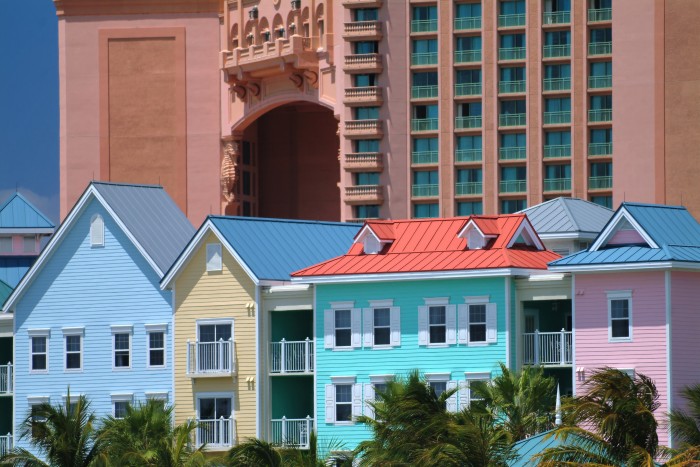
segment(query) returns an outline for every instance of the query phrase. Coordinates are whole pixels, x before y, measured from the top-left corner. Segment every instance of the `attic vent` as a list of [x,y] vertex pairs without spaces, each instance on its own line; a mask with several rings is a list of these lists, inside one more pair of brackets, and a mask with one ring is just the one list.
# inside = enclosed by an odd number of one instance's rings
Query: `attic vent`
[[206,268],[207,272],[214,271],[222,271],[222,251],[221,244],[217,243],[213,244],[206,244]]
[[484,249],[485,245],[487,239],[479,232],[475,229],[471,229],[468,234],[467,240],[469,249]]
[[381,250],[384,244],[378,240],[374,235],[366,235],[363,241],[363,250],[365,254],[378,254]]
[[90,226],[90,241],[92,247],[100,247],[104,246],[104,222],[102,216],[96,213],[91,219]]

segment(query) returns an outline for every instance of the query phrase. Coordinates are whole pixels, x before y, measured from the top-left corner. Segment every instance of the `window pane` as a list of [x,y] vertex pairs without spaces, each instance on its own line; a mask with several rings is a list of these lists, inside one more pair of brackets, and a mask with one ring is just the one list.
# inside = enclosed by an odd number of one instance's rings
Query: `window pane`
[[46,364],[47,358],[48,357],[44,354],[39,354],[41,355],[32,355],[32,370],[46,370],[47,366]]
[[486,324],[470,324],[469,329],[469,342],[486,342]]
[[612,324],[612,338],[620,338],[629,337],[629,322],[626,318],[621,320],[613,320],[611,324]]
[[379,308],[374,310],[374,326],[390,326],[390,308]]
[[114,402],[114,417],[118,419],[124,418],[127,414],[127,410],[128,402],[124,401],[116,401],[118,402]]
[[374,335],[374,345],[390,345],[390,327],[381,327],[379,328],[375,328]]
[[32,340],[32,352],[35,353],[45,353],[46,351],[46,337],[33,337]]
[[68,352],[79,352],[80,350],[80,340],[81,340],[80,336],[66,336],[66,348]]
[[614,318],[629,318],[628,300],[611,300],[611,316],[614,320]]
[[163,366],[164,364],[164,351],[162,350],[150,350],[149,353],[149,362],[151,366]]
[[471,305],[469,308],[469,319],[470,323],[481,323],[486,321],[486,305]]
[[129,348],[129,334],[115,334],[114,338],[115,340],[115,350],[128,350]]
[[336,421],[342,422],[345,421],[352,421],[352,404],[336,404]]
[[66,359],[66,368],[69,369],[79,369],[80,367],[80,354],[78,353],[70,353],[72,354],[67,354]]
[[351,346],[351,329],[337,329],[335,334],[336,336],[336,340],[335,345],[339,347],[347,347]]
[[351,310],[335,310],[335,328],[349,328],[351,325]]
[[440,325],[446,323],[446,310],[444,306],[439,306],[435,307],[429,307],[429,323],[432,325]]
[[443,381],[438,382],[432,381],[434,382],[429,382],[429,384],[430,388],[434,391],[437,396],[439,396],[446,392],[447,387],[447,383]]
[[160,332],[152,332],[150,333],[149,334],[149,344],[150,348],[164,348],[164,333]]

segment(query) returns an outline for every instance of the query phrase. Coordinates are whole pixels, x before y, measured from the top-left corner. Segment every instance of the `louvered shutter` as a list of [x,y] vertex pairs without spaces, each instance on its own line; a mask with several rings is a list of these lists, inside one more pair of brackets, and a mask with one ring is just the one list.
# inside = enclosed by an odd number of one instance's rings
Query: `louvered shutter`
[[463,410],[469,406],[470,396],[469,383],[468,381],[464,381],[460,383],[459,396],[459,410]]
[[362,397],[362,384],[353,384],[352,389],[353,394],[352,403],[352,407],[353,421],[358,417],[362,415],[363,402]]
[[206,271],[222,271],[222,259],[221,244],[206,244]]
[[446,344],[457,344],[457,324],[456,309],[456,305],[446,305]]
[[371,404],[375,399],[375,394],[374,385],[371,383],[365,383],[364,386],[364,415],[369,417],[374,418],[374,410]]
[[363,308],[363,326],[364,346],[367,348],[371,348],[373,345],[374,310],[371,308]]
[[362,323],[361,308],[353,308],[351,311],[351,321],[352,343],[352,347],[356,348],[360,348],[362,344],[362,336],[361,321]]
[[497,303],[487,303],[486,306],[486,343],[497,343]]
[[458,307],[458,344],[468,344],[468,305],[464,304],[460,304]]
[[428,344],[428,306],[418,306],[418,344],[424,346]]
[[325,422],[331,424],[335,422],[335,386],[332,384],[325,384]]
[[400,307],[391,307],[390,312],[390,334],[391,332],[390,342],[391,346],[401,346],[401,337],[400,314]]
[[90,236],[91,246],[104,246],[104,223],[103,219],[100,215],[96,215],[91,219],[90,230]]
[[[448,412],[457,412],[458,410],[457,404],[458,398],[458,394],[456,393],[447,398],[446,404],[446,408]],[[447,392],[456,389],[458,386],[456,381],[448,381],[446,385]]]
[[330,309],[326,309],[324,312],[324,348],[329,349],[334,349],[334,334],[335,330],[334,317],[334,310]]

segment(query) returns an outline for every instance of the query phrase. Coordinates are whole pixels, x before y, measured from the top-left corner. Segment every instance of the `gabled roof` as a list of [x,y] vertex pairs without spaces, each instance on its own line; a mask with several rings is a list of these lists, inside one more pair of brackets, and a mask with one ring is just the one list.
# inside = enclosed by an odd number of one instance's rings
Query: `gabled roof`
[[0,256],[0,280],[15,288],[37,258],[36,256]]
[[568,238],[593,238],[602,230],[613,215],[615,211],[583,199],[560,197],[531,207],[520,212],[527,215],[535,229],[542,238],[555,238],[559,237]]
[[49,242],[3,306],[5,312],[9,311],[60,245],[64,237],[70,232],[73,225],[93,199],[100,203],[154,270],[159,277],[163,277],[163,271],[167,270],[194,232],[194,228],[161,186],[91,182],[57,230]]
[[[395,240],[379,254],[365,254],[363,245],[356,242],[345,255],[326,261],[296,272],[292,276],[296,279],[320,276],[343,276],[403,273],[418,273],[513,268],[546,269],[546,263],[560,256],[555,253],[537,247],[542,245],[524,214],[494,216],[471,216],[467,218],[429,219],[388,221],[392,224]],[[458,236],[464,227],[473,221],[493,235],[483,249],[467,249],[467,240]],[[536,246],[526,246],[515,242],[527,227]]]
[[8,231],[14,229],[49,229],[49,231],[55,228],[54,223],[50,220],[20,193],[15,193],[0,206],[0,229]]
[[225,216],[209,216],[161,282],[162,288],[167,288],[172,281],[187,263],[208,231],[214,231],[229,251],[241,264],[255,282],[264,281],[289,281],[292,272],[343,253],[351,244],[361,225],[344,223],[297,220]]
[[[553,268],[590,266],[635,263],[684,262],[700,262],[700,225],[684,207],[634,203],[623,203],[593,243],[589,249],[550,263]],[[626,244],[618,241],[613,244],[608,244],[621,229],[635,230],[634,242]]]

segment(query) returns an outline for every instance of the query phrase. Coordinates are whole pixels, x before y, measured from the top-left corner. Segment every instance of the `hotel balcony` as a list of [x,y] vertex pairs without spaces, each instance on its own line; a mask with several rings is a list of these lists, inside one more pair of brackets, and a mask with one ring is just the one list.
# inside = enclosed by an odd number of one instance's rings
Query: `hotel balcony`
[[499,192],[504,194],[515,193],[525,193],[527,188],[527,180],[501,180],[499,187],[500,188]]
[[477,30],[481,28],[482,24],[482,16],[475,16],[471,17],[454,18],[454,31],[460,31]]
[[418,53],[411,53],[411,66],[426,66],[437,65],[438,61],[438,56],[437,52],[422,52]]
[[482,159],[482,149],[480,148],[478,149],[459,149],[455,150],[455,162],[459,163],[463,163],[480,162]]
[[437,32],[438,28],[438,24],[437,19],[432,19],[428,20],[411,20],[411,33],[428,33]]
[[589,178],[589,190],[608,190],[612,189],[612,176],[593,176]]
[[527,121],[525,113],[515,113],[511,114],[499,114],[499,126],[502,127],[521,126],[525,126]]
[[570,44],[562,44],[560,45],[545,45],[543,48],[543,58],[552,58],[569,57],[571,53],[571,48]]
[[482,182],[462,182],[460,183],[456,183],[455,188],[455,195],[458,196],[482,195]]
[[233,446],[236,438],[234,419],[222,417],[218,419],[196,419],[197,427],[195,431],[195,443],[196,447],[200,447],[204,445],[209,449],[216,450],[220,450],[227,449]]
[[377,7],[377,8],[382,6],[383,0],[342,0],[343,6],[350,7],[355,7],[359,8],[360,7],[364,8],[371,7]]
[[588,53],[590,56],[605,55],[610,55],[612,52],[612,41],[607,41],[605,42],[593,42],[589,43],[588,49]]
[[314,342],[308,338],[303,341],[287,341],[283,339],[279,342],[270,342],[270,373],[275,374],[309,374],[314,372]]
[[571,147],[570,143],[565,145],[544,145],[544,159],[563,158],[569,158],[571,155]]
[[221,340],[214,342],[190,342],[188,339],[186,360],[187,375],[190,377],[221,377],[232,376],[235,372],[235,366],[234,343],[232,340],[225,341]]
[[544,112],[543,119],[543,124],[548,125],[554,125],[569,124],[571,121],[571,111],[558,111],[556,112]]
[[383,162],[382,153],[376,152],[368,152],[364,153],[349,153],[345,154],[344,169],[348,171],[367,171],[365,170],[379,171],[383,170]]
[[544,192],[556,192],[571,191],[571,178],[561,178],[559,179],[544,179]]
[[439,196],[439,184],[426,184],[424,185],[412,185],[412,198],[431,198]]
[[345,202],[349,204],[379,204],[383,203],[383,185],[359,185],[357,186],[350,186],[345,188]]
[[545,78],[543,81],[543,91],[547,92],[554,91],[569,91],[571,88],[571,78]]
[[589,143],[588,148],[588,153],[589,157],[607,157],[613,155],[613,142],[607,143]]
[[472,63],[476,63],[481,61],[482,57],[482,50],[456,50],[454,53],[454,60],[455,64]]
[[549,11],[550,12],[545,11],[543,14],[543,25],[567,24],[570,23],[570,18],[571,14],[570,11],[555,11],[557,12]]
[[612,75],[607,75],[605,76],[590,76],[588,79],[588,89],[606,89],[612,87]]
[[360,54],[346,55],[344,61],[344,70],[351,72],[372,72],[377,73],[381,72],[383,68],[381,54],[371,53],[369,54]]
[[10,361],[5,365],[0,365],[0,396],[13,394],[13,365]]
[[474,129],[481,128],[482,124],[482,116],[464,116],[460,117],[455,117],[455,129]]
[[417,119],[415,118],[411,120],[411,132],[433,132],[438,130],[439,122],[437,118],[433,118]]
[[522,60],[526,58],[526,47],[511,47],[509,48],[499,48],[499,55],[498,59],[501,61]]
[[504,15],[498,15],[498,28],[518,27],[525,26],[526,22],[526,14],[508,14]]
[[8,433],[7,435],[0,436],[0,458],[7,454],[13,447],[13,435]]
[[438,151],[413,151],[411,160],[413,165],[437,165],[439,157]]
[[383,136],[382,122],[381,120],[371,119],[366,120],[349,120],[345,121],[345,128],[344,135],[347,137],[357,137],[359,138]]
[[591,123],[601,123],[612,122],[612,109],[592,109],[594,110],[589,110],[588,115],[589,117],[588,121]]
[[499,160],[503,161],[524,160],[527,158],[527,151],[526,147],[501,147],[499,150]]
[[499,94],[507,94],[524,93],[526,90],[526,80],[519,80],[517,81],[503,81],[499,82],[498,89]]
[[294,35],[287,39],[281,38],[259,45],[252,45],[246,48],[237,48],[226,54],[225,68],[229,75],[243,75],[247,73],[253,73],[269,69],[279,70],[282,63],[292,63],[296,69],[318,68],[318,58],[315,46],[311,38]]
[[415,100],[420,99],[434,99],[438,97],[438,85],[428,85],[424,86],[411,86],[411,98]]
[[373,86],[368,86],[366,87],[361,87],[345,88],[345,94],[344,103],[350,105],[364,105],[373,104],[380,105],[383,101],[383,93],[381,87]]
[[382,26],[380,21],[357,21],[355,22],[348,22],[344,23],[344,32],[343,37],[347,39],[380,40],[382,37]]
[[454,85],[454,93],[455,97],[472,96],[477,96],[481,95],[482,91],[482,83],[458,83]]
[[588,22],[604,22],[611,21],[612,17],[612,9],[608,8],[594,9],[592,8],[588,10]]
[[562,329],[560,332],[545,332],[523,333],[523,364],[528,365],[561,366],[572,365],[572,332],[568,332]]
[[274,445],[288,448],[309,449],[310,434],[313,432],[315,420],[309,416],[302,419],[288,419],[284,417],[280,419],[272,419],[270,428],[271,437],[270,442]]

